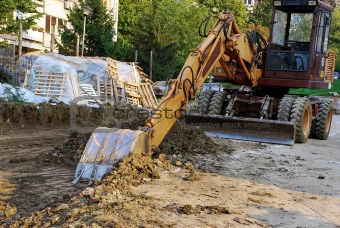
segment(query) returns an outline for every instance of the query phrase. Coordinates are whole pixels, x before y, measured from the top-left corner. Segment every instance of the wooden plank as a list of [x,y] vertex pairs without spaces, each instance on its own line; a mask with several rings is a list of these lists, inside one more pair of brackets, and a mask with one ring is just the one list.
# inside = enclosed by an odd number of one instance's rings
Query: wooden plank
[[37,92],[34,94],[39,95],[52,96],[56,96],[61,97],[59,93],[50,93],[48,94],[40,92]]
[[42,72],[40,73],[35,72],[37,73],[34,73],[38,76],[43,77],[66,77],[66,74],[65,73],[59,74],[47,74]]
[[63,82],[63,80],[59,79],[46,79],[38,80],[40,79],[36,80],[39,82],[43,82],[54,81]]
[[52,91],[50,92],[60,92],[59,88],[58,90],[52,89],[46,88],[48,89],[41,88],[39,89],[34,89],[34,91],[48,92]]

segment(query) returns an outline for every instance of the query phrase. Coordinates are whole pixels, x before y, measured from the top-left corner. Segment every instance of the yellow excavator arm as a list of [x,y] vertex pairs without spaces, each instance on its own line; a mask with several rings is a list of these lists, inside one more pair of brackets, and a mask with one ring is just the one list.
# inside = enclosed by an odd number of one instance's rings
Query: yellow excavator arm
[[253,59],[253,54],[249,45],[246,35],[241,33],[237,25],[232,12],[218,14],[218,19],[213,28],[209,33],[207,37],[196,49],[191,52],[184,65],[177,79],[170,82],[168,91],[159,103],[157,108],[151,118],[146,121],[148,136],[149,152],[158,147],[177,119],[181,114],[183,108],[187,105],[190,100],[194,99],[195,94],[202,86],[209,74],[219,61],[230,78],[234,77],[226,65],[223,56],[228,55],[239,64],[245,75],[248,84],[254,81],[249,71],[245,65],[245,62],[249,62]]
[[[218,62],[220,62],[226,73],[232,80],[243,80],[245,84],[254,85],[256,81],[251,74],[251,69],[248,67],[254,57],[254,45],[250,46],[249,42],[246,35],[241,33],[236,23],[232,12],[228,12],[216,15],[217,21],[213,27],[209,32],[206,38],[196,49],[191,52],[184,65],[177,79],[173,80],[169,83],[169,88],[152,115],[146,122],[144,127],[137,131],[103,128],[97,128],[92,135],[85,149],[82,157],[76,171],[76,177],[73,183],[77,183],[81,177],[89,179],[99,179],[107,172],[113,168],[113,164],[129,153],[147,152],[152,153],[160,144],[190,100],[194,99],[196,93],[202,86],[209,74]],[[237,78],[235,72],[230,72],[229,67],[225,65],[226,56],[236,62],[243,73],[243,78]]]

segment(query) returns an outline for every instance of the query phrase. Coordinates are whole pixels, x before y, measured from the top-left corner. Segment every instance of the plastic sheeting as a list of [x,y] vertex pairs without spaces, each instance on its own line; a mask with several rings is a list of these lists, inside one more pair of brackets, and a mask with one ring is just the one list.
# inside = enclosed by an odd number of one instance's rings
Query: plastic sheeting
[[[13,99],[13,95],[17,97],[23,102],[38,104],[43,103],[50,102],[52,98],[50,97],[45,97],[36,95],[32,92],[24,88],[20,87],[13,87],[12,85],[0,83],[0,98],[2,99],[9,100]],[[67,100],[62,100],[64,99],[57,100],[53,99],[53,103],[64,102],[65,104],[69,104]]]
[[47,56],[40,56],[34,63],[31,70],[30,75],[29,85],[28,89],[31,91],[34,91],[41,86],[45,86],[44,91],[48,90],[47,85],[48,87],[49,83],[44,84],[40,81],[38,85],[36,82],[41,75],[55,75],[54,78],[58,75],[64,74],[66,78],[64,85],[60,85],[59,81],[55,82],[59,84],[54,86],[50,88],[52,89],[59,88],[63,88],[61,92],[62,96],[59,98],[71,101],[75,97],[79,96],[78,88],[73,86],[76,84],[76,80],[77,72],[75,68],[69,64],[58,60],[54,60]]
[[119,79],[124,83],[128,82],[139,83],[137,84],[141,83],[141,78],[134,65],[129,65],[125,63],[119,62],[116,63],[116,64],[118,68]]
[[[70,101],[81,94],[79,84],[91,84],[98,95],[99,94],[97,82],[107,82],[110,77],[107,58],[99,57],[86,57],[86,58],[70,56],[65,56],[54,53],[44,53],[46,54],[34,55],[23,55],[19,61],[20,65],[19,66],[21,70],[25,68],[25,63],[27,62],[26,68],[30,69],[29,85],[28,89],[33,92],[34,92],[37,87],[37,74],[45,75],[62,74],[62,73],[67,75],[67,82],[62,93],[62,99]],[[140,83],[142,79],[133,63],[128,63],[115,61],[118,72],[118,79],[124,83]],[[23,82],[22,75],[18,75],[21,79],[18,81]]]

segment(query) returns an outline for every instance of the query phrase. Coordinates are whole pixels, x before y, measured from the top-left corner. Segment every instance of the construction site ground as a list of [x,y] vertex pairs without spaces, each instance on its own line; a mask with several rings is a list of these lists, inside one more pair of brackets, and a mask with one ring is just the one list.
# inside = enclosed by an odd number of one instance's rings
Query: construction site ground
[[[325,141],[309,139],[307,143],[288,146],[213,138],[212,142],[185,131],[172,144],[169,138],[161,148],[159,159],[145,160],[149,171],[141,178],[134,180],[122,176],[126,167],[134,167],[133,162],[123,164],[102,183],[89,187],[83,182],[75,186],[71,184],[74,174],[76,165],[82,151],[86,138],[75,137],[71,139],[85,141],[70,143],[70,128],[34,128],[6,125],[0,127],[0,227],[22,227],[26,226],[49,227],[224,227],[340,227],[340,115],[334,115],[329,139]],[[62,153],[67,150],[72,156]],[[187,141],[191,134],[198,139],[191,138]]]

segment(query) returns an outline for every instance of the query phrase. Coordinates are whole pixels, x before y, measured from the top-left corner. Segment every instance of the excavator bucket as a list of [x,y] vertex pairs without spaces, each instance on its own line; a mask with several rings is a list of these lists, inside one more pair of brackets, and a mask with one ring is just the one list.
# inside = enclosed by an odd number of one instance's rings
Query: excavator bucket
[[295,140],[295,128],[294,124],[290,122],[271,120],[258,119],[250,118],[230,117],[226,117],[219,115],[209,115],[195,114],[185,115],[185,120],[187,124],[199,127],[201,129],[209,136],[216,136],[224,138],[270,143],[279,144],[289,145],[293,145]]
[[89,185],[93,179],[101,179],[104,175],[106,173],[113,169],[116,163],[131,152],[136,153],[142,153],[147,151],[147,136],[144,131],[124,129],[109,128],[99,127],[93,132],[86,146],[75,173],[75,179],[71,182],[76,185],[81,178],[90,180]]

